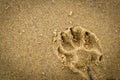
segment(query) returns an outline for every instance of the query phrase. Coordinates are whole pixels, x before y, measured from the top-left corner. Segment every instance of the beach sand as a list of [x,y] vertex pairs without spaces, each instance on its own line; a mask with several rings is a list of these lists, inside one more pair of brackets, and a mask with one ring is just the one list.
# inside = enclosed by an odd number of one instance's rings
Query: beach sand
[[54,41],[54,36],[58,33],[64,31],[66,28],[74,26],[78,26],[78,25],[94,33],[99,39],[103,56],[102,60],[99,67],[93,67],[93,72],[91,69],[91,73],[92,75],[94,80],[112,80],[112,79],[116,80],[120,79],[120,24],[120,0],[0,0],[0,80],[83,80],[83,77],[79,74],[72,71],[67,67],[63,65],[56,55],[55,56],[56,50],[52,47],[55,47]]

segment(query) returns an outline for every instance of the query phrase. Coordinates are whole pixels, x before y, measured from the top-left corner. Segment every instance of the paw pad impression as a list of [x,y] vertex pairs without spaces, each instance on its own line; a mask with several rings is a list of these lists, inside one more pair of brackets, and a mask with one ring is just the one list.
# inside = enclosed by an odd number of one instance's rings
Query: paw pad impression
[[99,42],[99,40],[96,35],[92,32],[79,26],[74,26],[76,27],[71,27],[62,32],[59,33],[57,37],[58,38],[57,41],[57,46],[56,48],[57,52],[56,54],[58,58],[64,65],[68,67],[74,72],[80,73],[83,77],[86,77],[86,73],[87,67],[91,65],[98,64],[102,58],[102,54]]

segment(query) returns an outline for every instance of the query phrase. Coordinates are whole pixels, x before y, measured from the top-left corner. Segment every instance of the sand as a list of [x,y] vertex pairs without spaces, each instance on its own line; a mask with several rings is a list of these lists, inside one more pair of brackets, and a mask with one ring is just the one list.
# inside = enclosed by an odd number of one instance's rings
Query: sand
[[120,44],[120,8],[119,10],[120,4],[119,6],[120,2],[119,0],[0,0],[0,80],[83,80],[83,77],[81,75],[70,70],[68,67],[64,66],[55,54],[56,50],[54,49],[55,45],[53,42],[54,37],[56,33],[64,31],[66,28],[79,25],[86,29],[91,31],[99,38],[102,52],[103,52],[103,58],[99,67],[93,67],[94,70],[90,70],[94,80],[108,80],[113,79],[117,80],[120,79]]

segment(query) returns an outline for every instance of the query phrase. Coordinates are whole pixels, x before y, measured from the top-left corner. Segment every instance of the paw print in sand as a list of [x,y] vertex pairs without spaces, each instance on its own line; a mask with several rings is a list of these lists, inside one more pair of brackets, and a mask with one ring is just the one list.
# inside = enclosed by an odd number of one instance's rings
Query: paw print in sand
[[76,27],[71,27],[62,32],[57,36],[58,38],[57,43],[58,41],[57,54],[57,55],[59,59],[65,66],[69,67],[72,71],[80,74],[85,78],[87,78],[87,73],[86,75],[87,67],[91,65],[92,65],[96,64],[95,65],[99,64],[99,63],[101,59],[102,55],[100,47],[99,41],[95,34],[79,26],[74,26]]

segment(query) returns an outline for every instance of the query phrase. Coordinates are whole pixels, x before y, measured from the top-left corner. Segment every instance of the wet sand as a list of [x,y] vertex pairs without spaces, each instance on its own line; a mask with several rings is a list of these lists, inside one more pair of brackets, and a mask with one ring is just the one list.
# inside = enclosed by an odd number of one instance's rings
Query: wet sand
[[53,40],[55,32],[60,32],[65,30],[66,28],[74,26],[79,25],[91,31],[96,34],[100,41],[101,47],[103,54],[103,58],[101,62],[101,66],[99,67],[95,67],[93,72],[92,70],[91,72],[93,76],[96,80],[119,79],[120,79],[120,44],[120,8],[119,10],[120,5],[120,1],[118,0],[105,0],[107,1],[101,0],[56,0],[22,0],[18,1],[12,0],[0,0],[0,79],[3,80],[82,80],[83,78],[82,76],[76,73],[72,72],[69,68],[64,66],[54,53],[55,53],[55,49],[53,48],[55,45],[53,42]]

